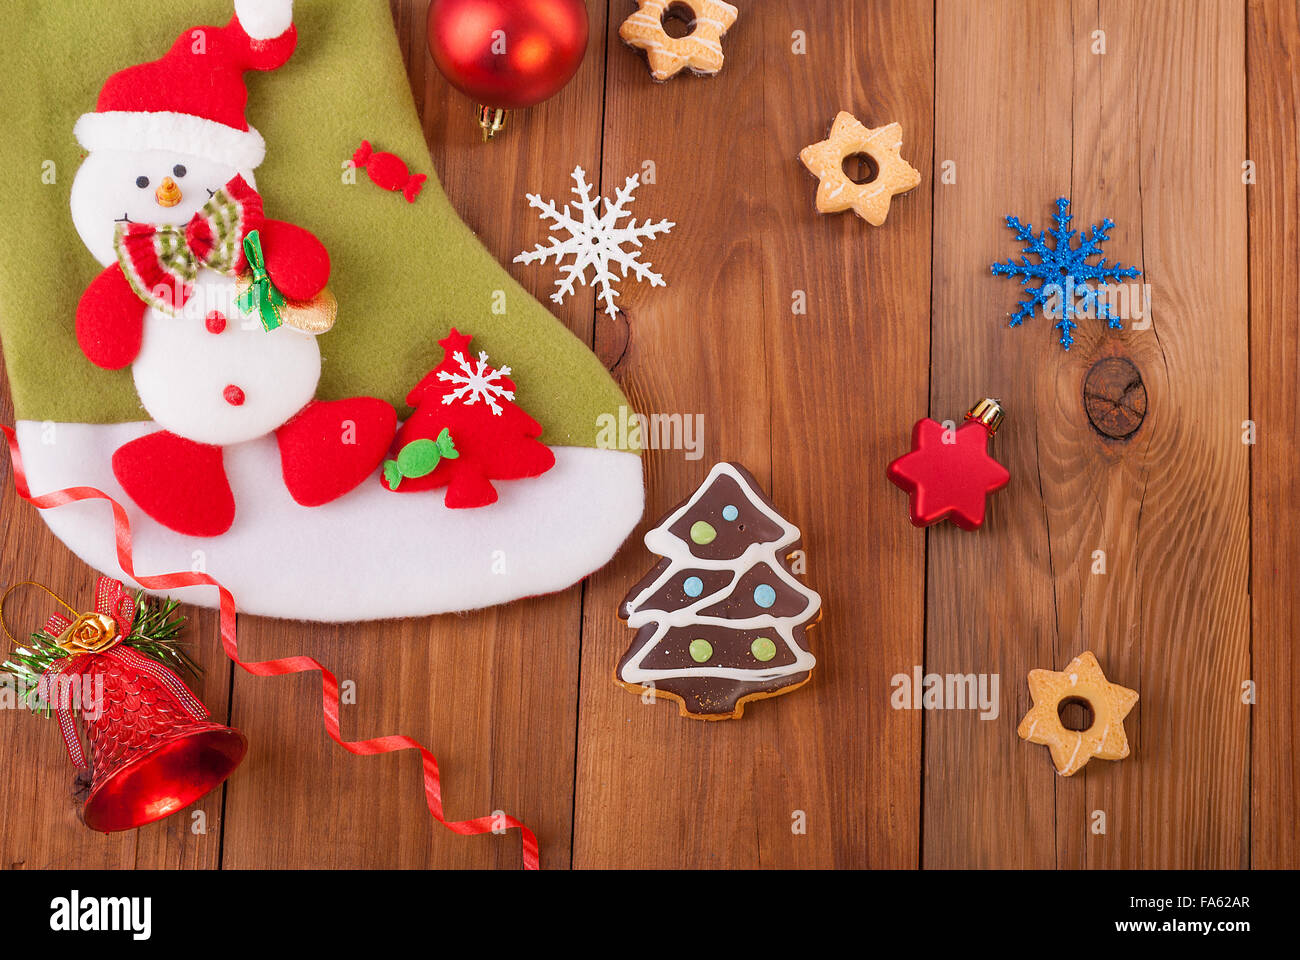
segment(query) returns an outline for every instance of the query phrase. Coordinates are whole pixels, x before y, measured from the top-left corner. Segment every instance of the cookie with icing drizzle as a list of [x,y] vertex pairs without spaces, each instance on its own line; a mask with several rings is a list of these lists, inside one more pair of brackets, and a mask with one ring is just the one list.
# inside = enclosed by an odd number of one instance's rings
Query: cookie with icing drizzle
[[[1029,673],[1028,680],[1033,706],[1022,719],[1017,730],[1019,736],[1029,742],[1048,746],[1054,766],[1061,776],[1071,776],[1094,757],[1114,761],[1128,757],[1130,749],[1123,721],[1139,700],[1138,692],[1107,680],[1093,652],[1087,651],[1072,660],[1062,672],[1036,668]],[[1062,704],[1070,701],[1078,702],[1087,707],[1092,716],[1091,724],[1084,730],[1067,729],[1060,716]]]
[[[620,25],[619,35],[626,44],[645,51],[652,77],[658,81],[665,81],[686,68],[697,74],[714,75],[720,71],[725,62],[720,39],[738,18],[737,8],[721,0],[638,0],[639,8]],[[664,20],[678,10],[690,13],[689,32],[683,37],[670,37],[664,26]]]
[[629,592],[618,614],[638,633],[617,666],[615,680],[633,693],[648,691],[678,702],[682,716],[706,720],[741,718],[747,702],[790,692],[806,683],[816,662],[806,643],[805,630],[820,618],[821,597],[796,579],[791,562],[801,544],[801,532],[778,512],[752,475],[741,465],[723,462],[714,466],[701,487],[644,536],[647,548],[664,558]]

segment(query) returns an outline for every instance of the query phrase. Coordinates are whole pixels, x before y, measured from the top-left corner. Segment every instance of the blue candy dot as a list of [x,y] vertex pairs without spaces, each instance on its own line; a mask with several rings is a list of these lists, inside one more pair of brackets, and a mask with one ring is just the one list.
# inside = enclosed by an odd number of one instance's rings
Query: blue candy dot
[[690,597],[696,597],[700,596],[703,590],[703,582],[699,577],[691,576],[684,581],[683,588],[684,592]]
[[769,608],[774,604],[776,597],[775,590],[769,585],[765,584],[761,584],[755,588],[753,596],[756,604],[764,608]]
[[728,521],[735,521],[738,516],[738,508],[729,504],[724,507],[722,511],[723,518]]

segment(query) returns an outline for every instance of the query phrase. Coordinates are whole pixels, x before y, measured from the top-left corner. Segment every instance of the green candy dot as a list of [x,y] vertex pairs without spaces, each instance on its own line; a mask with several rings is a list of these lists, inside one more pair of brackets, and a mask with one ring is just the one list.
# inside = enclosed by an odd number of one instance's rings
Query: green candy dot
[[712,542],[716,538],[717,533],[714,527],[707,522],[701,520],[694,523],[690,530],[690,535],[693,542],[702,545],[706,545]]
[[751,652],[755,659],[764,662],[771,660],[775,657],[777,650],[775,643],[770,639],[766,637],[758,637],[751,644]]
[[709,660],[713,653],[713,649],[711,645],[707,640],[701,639],[693,639],[689,646],[689,652],[693,660],[698,663],[703,663]]

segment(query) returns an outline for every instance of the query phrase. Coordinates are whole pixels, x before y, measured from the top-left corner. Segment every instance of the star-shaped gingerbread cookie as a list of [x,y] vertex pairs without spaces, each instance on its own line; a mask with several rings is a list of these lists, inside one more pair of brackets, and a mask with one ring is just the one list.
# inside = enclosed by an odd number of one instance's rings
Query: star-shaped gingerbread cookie
[[[628,46],[645,50],[652,75],[655,80],[665,81],[687,67],[696,73],[711,75],[720,72],[724,62],[720,39],[738,18],[737,8],[721,0],[638,0],[639,9],[620,25],[619,35]],[[673,6],[688,8],[693,15],[690,34],[680,37],[671,37],[665,30],[663,20]]]
[[[1029,672],[1028,682],[1034,703],[1019,724],[1018,735],[1029,742],[1048,745],[1057,773],[1069,777],[1080,769],[1094,756],[1109,760],[1118,760],[1128,756],[1130,751],[1123,721],[1139,699],[1138,692],[1107,681],[1094,654],[1089,651],[1077,656],[1062,672],[1038,669]],[[1081,700],[1092,710],[1093,722],[1087,730],[1077,731],[1066,729],[1059,715],[1060,704],[1070,700]]]
[[[895,122],[869,130],[850,113],[842,111],[836,116],[828,139],[804,148],[799,157],[811,173],[820,180],[815,204],[819,212],[830,213],[851,209],[874,226],[882,225],[887,217],[892,197],[910,191],[920,183],[921,174],[900,156],[903,136],[901,124]],[[875,176],[867,182],[857,184],[843,169],[844,160],[859,154],[869,156],[876,166]]]

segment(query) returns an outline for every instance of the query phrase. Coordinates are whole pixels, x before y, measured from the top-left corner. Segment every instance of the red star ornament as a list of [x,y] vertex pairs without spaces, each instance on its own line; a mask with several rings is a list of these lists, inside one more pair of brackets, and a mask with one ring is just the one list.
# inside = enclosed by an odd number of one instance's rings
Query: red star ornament
[[889,464],[887,475],[894,484],[909,494],[909,516],[914,526],[925,527],[949,518],[962,529],[975,530],[984,522],[987,496],[1005,486],[1010,480],[1010,472],[988,454],[988,445],[1003,417],[1003,411],[996,401],[986,399],[975,405],[967,415],[963,425],[951,431],[929,417],[916,422],[912,437],[912,451]]

